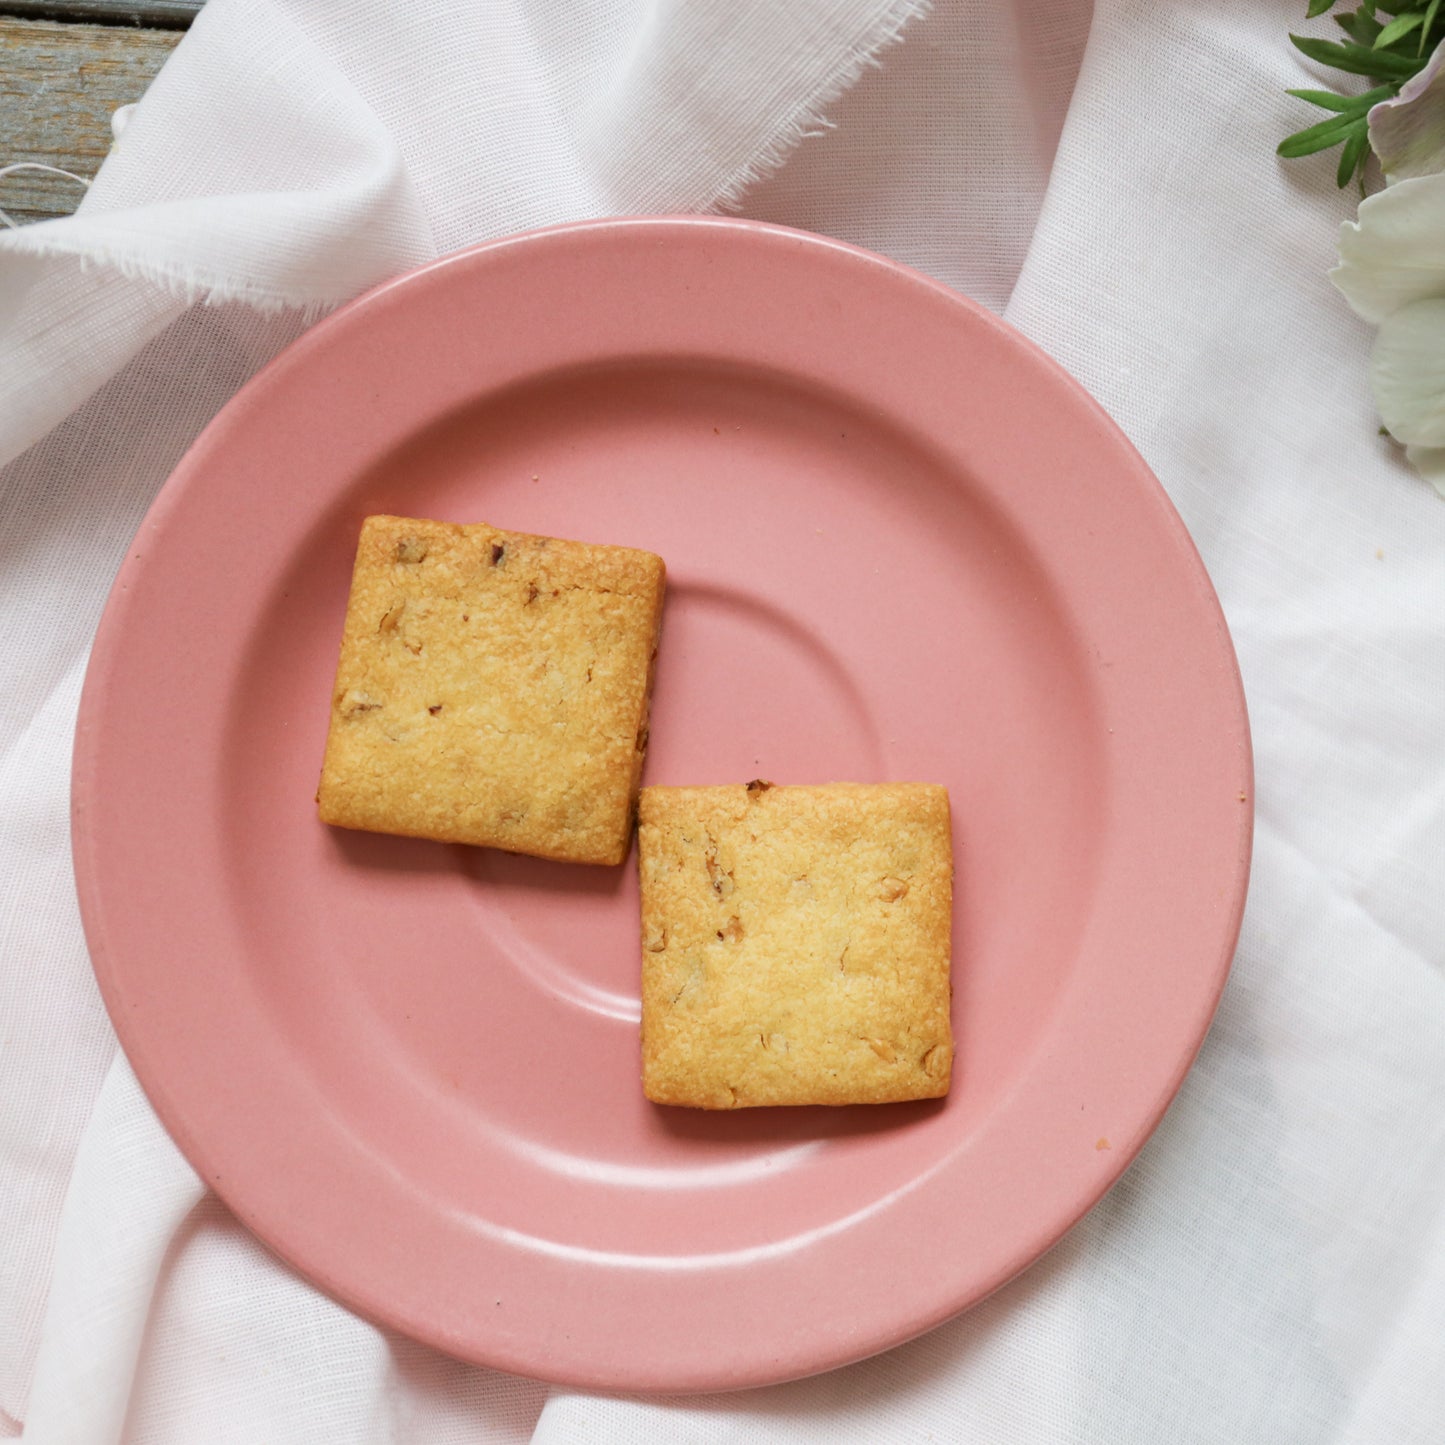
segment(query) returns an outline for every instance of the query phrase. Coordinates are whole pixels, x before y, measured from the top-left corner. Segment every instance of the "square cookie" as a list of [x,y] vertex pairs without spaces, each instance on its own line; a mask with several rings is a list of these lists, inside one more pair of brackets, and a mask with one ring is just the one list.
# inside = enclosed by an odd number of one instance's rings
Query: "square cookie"
[[924,784],[776,786],[759,781],[746,785],[643,788],[639,806],[639,858],[642,912],[642,1048],[644,1093],[652,1102],[715,1109],[776,1105],[880,1103],[943,1096],[949,1089],[953,1049],[950,1016],[952,857],[949,805],[944,787]]
[[647,739],[648,712],[664,588],[664,562],[646,551],[505,532],[484,524],[466,525],[375,515],[363,524],[355,562],[317,803],[324,822],[344,827],[478,845],[578,863],[617,864],[625,859]]

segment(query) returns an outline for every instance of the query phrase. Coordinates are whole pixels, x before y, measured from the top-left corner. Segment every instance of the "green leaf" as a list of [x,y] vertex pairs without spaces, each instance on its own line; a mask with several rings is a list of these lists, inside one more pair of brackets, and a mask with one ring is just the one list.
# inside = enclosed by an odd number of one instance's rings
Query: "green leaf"
[[1408,35],[1424,21],[1423,13],[1417,11],[1400,16],[1384,27],[1373,42],[1373,48],[1379,50],[1394,44]]
[[1312,19],[1317,17],[1330,9],[1336,0],[1310,0],[1307,14],[1307,18]]
[[1342,95],[1334,92],[1305,89],[1289,89],[1286,93],[1324,109],[1336,112],[1356,112],[1370,109],[1374,104],[1398,94],[1399,83],[1390,83],[1357,95]]
[[1286,94],[1306,101],[1318,107],[1335,112],[1345,112],[1355,108],[1355,98],[1333,92],[1302,89],[1289,89]]
[[1360,46],[1335,43],[1291,34],[1290,39],[1296,49],[1309,58],[1345,72],[1364,75],[1378,80],[1389,79],[1409,79],[1422,67],[1420,60],[1400,56],[1388,51],[1377,51]]
[[1337,172],[1337,186],[1342,189],[1348,184],[1357,167],[1362,167],[1364,155],[1368,141],[1368,132],[1363,122],[1359,122],[1359,127],[1345,143]]
[[1417,54],[1422,59],[1426,56],[1427,42],[1441,4],[1441,0],[1431,0],[1422,25]]
[[1285,158],[1299,158],[1331,147],[1359,133],[1367,133],[1365,116],[1350,114],[1323,121],[1285,138],[1277,147],[1277,154]]
[[1340,28],[1353,40],[1365,47],[1370,47],[1383,28],[1374,17],[1362,9],[1342,15],[1337,14],[1333,17]]

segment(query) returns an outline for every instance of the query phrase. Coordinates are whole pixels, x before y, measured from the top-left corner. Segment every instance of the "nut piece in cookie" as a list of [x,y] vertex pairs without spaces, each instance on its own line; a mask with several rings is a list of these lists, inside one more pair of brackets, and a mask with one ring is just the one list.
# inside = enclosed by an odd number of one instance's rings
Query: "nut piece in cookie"
[[626,855],[646,744],[649,703],[664,589],[663,560],[644,551],[507,532],[490,527],[375,515],[361,529],[340,653],[318,800],[322,821],[344,827],[478,845],[579,863],[619,864]]
[[760,780],[748,785],[643,788],[639,806],[639,862],[642,908],[642,1060],[644,1093],[652,1102],[715,1109],[768,1105],[881,1103],[943,1096],[950,1086],[953,1045],[950,1018],[952,858],[949,804],[944,787],[921,784],[774,786]]

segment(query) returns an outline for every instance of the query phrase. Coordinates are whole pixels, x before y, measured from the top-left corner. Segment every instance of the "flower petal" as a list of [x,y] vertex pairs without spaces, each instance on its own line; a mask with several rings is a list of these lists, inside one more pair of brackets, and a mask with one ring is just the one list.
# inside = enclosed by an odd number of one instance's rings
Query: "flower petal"
[[1376,104],[1368,114],[1369,143],[1382,164],[1387,183],[1445,171],[1445,42],[1437,46],[1427,66],[1407,83],[1396,98]]
[[1372,358],[1371,380],[1380,417],[1393,437],[1412,447],[1445,448],[1445,296],[1404,305],[1381,324]]
[[1430,482],[1440,496],[1445,500],[1445,447],[1436,448],[1406,447],[1406,457],[1411,464],[1424,479]]
[[1354,310],[1367,321],[1379,323],[1399,307],[1421,299],[1445,295],[1445,174],[1406,179],[1360,202],[1357,221],[1342,224],[1338,243],[1341,263],[1328,274]]

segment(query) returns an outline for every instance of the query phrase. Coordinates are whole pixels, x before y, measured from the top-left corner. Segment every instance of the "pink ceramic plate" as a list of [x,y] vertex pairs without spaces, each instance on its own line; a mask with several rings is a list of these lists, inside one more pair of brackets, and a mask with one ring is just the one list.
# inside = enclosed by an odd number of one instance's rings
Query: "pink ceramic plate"
[[[506,240],[447,258],[370,294],[313,330],[242,391],[194,445],[140,530],[101,624],[81,711],[74,785],[75,856],[87,936],[113,1021],[148,1095],[187,1156],[259,1237],[324,1289],[367,1315],[471,1360],[565,1382],[637,1390],[714,1390],[802,1376],[897,1344],[977,1301],[1037,1257],[1114,1182],[1160,1117],[1200,1044],[1224,982],[1241,918],[1251,830],[1249,743],[1237,667],[1213,592],[1182,525],[1151,474],[1102,411],[1057,367],[987,312],[902,267],[831,241],[744,222],[683,219],[603,221]],[[671,570],[647,777],[653,783],[922,779],[948,784],[956,827],[955,1085],[945,1104],[707,1114],[648,1106],[638,1089],[638,906],[634,868],[592,869],[325,828],[313,805],[353,548],[362,516],[386,510],[655,549]]]

